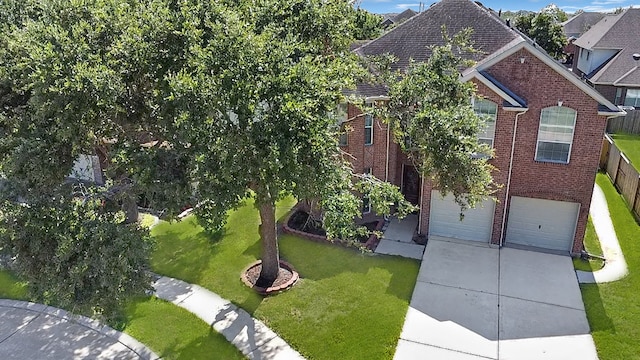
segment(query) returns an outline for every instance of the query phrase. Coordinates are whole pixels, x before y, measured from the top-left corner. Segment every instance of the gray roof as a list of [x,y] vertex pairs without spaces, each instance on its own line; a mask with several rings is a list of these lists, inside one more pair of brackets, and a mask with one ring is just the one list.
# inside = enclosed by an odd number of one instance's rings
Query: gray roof
[[393,21],[396,23],[401,23],[407,20],[417,14],[417,12],[411,9],[408,9],[393,17]]
[[583,34],[593,26],[601,20],[602,20],[605,14],[596,12],[583,12],[562,23],[563,28],[566,36],[579,36]]
[[640,86],[640,62],[633,59],[632,54],[640,52],[640,9],[631,8],[615,16],[607,16],[574,42],[577,46],[591,50],[598,49],[613,49],[620,50],[616,55],[588,76],[589,80],[593,83],[606,84]]
[[430,55],[430,45],[443,45],[442,32],[442,25],[446,26],[449,35],[453,35],[468,27],[472,27],[474,31],[471,37],[475,48],[483,53],[474,57],[475,60],[479,60],[497,51],[515,39],[521,37],[519,33],[509,27],[489,10],[469,0],[442,0],[383,35],[356,50],[359,55],[379,55],[390,53],[398,58],[398,62],[394,64],[393,69],[404,69],[412,59],[419,62],[426,61]]

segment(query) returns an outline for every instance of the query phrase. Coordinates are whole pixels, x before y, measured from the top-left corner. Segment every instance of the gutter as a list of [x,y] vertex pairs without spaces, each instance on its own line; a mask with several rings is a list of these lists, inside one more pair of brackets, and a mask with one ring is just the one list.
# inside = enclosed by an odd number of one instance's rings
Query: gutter
[[502,218],[501,231],[499,245],[500,248],[503,247],[504,241],[505,230],[506,222],[505,224],[507,213],[508,203],[510,191],[510,184],[512,176],[513,162],[515,149],[515,145],[516,139],[519,116],[527,112],[528,108],[523,111],[516,114],[514,125],[510,157],[509,165],[508,176],[505,192],[505,201],[503,213]]

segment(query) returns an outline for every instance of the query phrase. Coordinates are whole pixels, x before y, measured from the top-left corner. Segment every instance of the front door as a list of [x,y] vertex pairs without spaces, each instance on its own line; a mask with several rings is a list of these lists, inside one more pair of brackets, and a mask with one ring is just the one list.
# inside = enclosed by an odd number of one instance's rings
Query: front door
[[410,202],[415,205],[419,205],[420,187],[420,177],[417,171],[414,166],[408,165],[403,165],[403,171],[402,186],[401,191],[405,198]]

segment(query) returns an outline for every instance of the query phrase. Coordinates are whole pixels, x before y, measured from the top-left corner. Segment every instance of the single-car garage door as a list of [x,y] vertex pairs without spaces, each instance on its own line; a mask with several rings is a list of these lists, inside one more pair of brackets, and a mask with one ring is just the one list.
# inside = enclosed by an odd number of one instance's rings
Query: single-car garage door
[[580,206],[578,203],[519,197],[513,196],[511,200],[507,225],[506,243],[530,246],[554,250],[570,251],[573,243],[578,214]]
[[493,221],[494,209],[495,204],[493,200],[486,200],[475,208],[466,210],[462,222],[460,219],[460,206],[454,201],[454,197],[451,194],[442,199],[440,191],[434,190],[431,197],[429,228],[429,235],[448,237],[474,241],[489,242],[491,235]]

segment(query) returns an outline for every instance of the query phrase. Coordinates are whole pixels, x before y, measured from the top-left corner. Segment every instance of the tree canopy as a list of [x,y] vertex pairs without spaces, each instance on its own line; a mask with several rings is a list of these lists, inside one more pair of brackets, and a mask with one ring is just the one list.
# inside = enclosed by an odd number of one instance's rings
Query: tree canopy
[[552,12],[542,12],[538,13],[533,13],[517,17],[514,24],[516,28],[535,41],[539,46],[556,59],[560,59],[563,55],[563,47],[567,44],[567,40],[564,34],[562,26],[559,24],[558,15]]
[[407,69],[387,74],[385,81],[389,87],[389,102],[380,114],[392,127],[396,141],[409,156],[420,173],[445,195],[451,193],[464,210],[475,205],[493,193],[499,186],[493,182],[491,173],[495,168],[488,162],[494,151],[487,145],[479,142],[478,135],[486,125],[484,119],[475,114],[471,100],[477,96],[474,83],[459,81],[460,70],[473,64],[469,61],[464,60],[461,55],[475,52],[469,41],[470,30],[465,30],[449,38],[445,27],[443,30],[445,45],[432,47],[430,56],[426,62],[412,62]]

